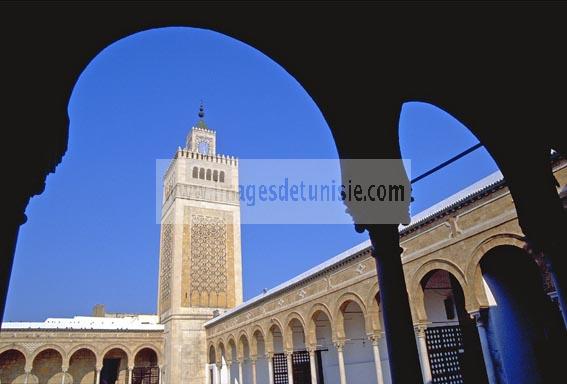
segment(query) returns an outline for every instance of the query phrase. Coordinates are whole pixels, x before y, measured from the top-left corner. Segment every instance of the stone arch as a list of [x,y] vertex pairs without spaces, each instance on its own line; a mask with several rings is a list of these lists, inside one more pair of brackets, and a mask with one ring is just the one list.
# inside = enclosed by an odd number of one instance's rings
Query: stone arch
[[233,334],[229,334],[227,338],[226,347],[225,351],[227,356],[227,361],[233,362],[237,356],[234,356],[233,349],[237,354],[238,350],[238,345],[235,337]]
[[[277,318],[271,318],[269,326],[266,333],[266,348],[267,352],[275,352],[276,348],[275,349],[274,331],[275,327],[281,333],[282,341],[282,345],[284,342],[284,328],[281,323]],[[285,348],[285,345],[282,346]]]
[[216,347],[217,354],[216,358],[218,363],[222,364],[223,358],[225,359],[223,360],[228,360],[226,353],[226,349],[224,340],[221,338],[219,338],[216,343]]
[[412,307],[412,313],[416,322],[427,322],[427,315],[424,300],[424,293],[421,284],[424,277],[429,273],[435,270],[443,270],[451,274],[459,283],[464,293],[465,305],[466,309],[470,312],[478,307],[477,301],[465,279],[465,275],[459,266],[449,260],[439,259],[433,259],[421,265],[413,275],[408,279],[412,282],[409,289],[410,303]]
[[283,333],[284,339],[284,348],[290,351],[296,349],[294,345],[293,338],[293,333],[292,322],[297,321],[301,326],[303,331],[303,335],[305,344],[307,344],[307,330],[306,323],[302,315],[298,311],[294,311],[289,313],[286,317],[285,324],[285,329]]
[[133,361],[132,354],[129,348],[122,344],[113,344],[108,346],[100,353],[101,360],[104,359],[105,355],[109,352],[114,349],[118,349],[123,351],[126,355],[127,359],[127,364],[129,365],[133,364]]
[[67,360],[67,355],[63,348],[62,347],[55,344],[44,344],[34,350],[32,354],[30,356],[30,361],[32,365],[36,357],[42,352],[47,350],[52,349],[58,352],[62,358],[62,362],[64,365]]
[[264,350],[266,347],[266,334],[261,325],[257,324],[252,327],[252,328],[250,332],[250,340],[251,354],[254,356],[258,356],[258,334],[260,335],[264,344]]
[[94,354],[96,359],[96,363],[98,364],[101,358],[99,355],[98,350],[94,345],[90,344],[80,344],[71,348],[68,352],[66,362],[68,366],[73,355],[74,354],[78,351],[82,349],[85,349],[90,351]]
[[239,359],[243,359],[246,357],[245,354],[245,347],[247,344],[248,348],[248,352],[250,356],[250,339],[245,329],[241,329],[238,333],[237,353]]
[[207,353],[207,360],[208,364],[216,364],[218,360],[217,355],[217,351],[214,345],[215,344],[211,342],[208,344]]
[[29,362],[31,365],[32,360],[30,359],[30,355],[28,350],[24,347],[20,345],[16,344],[12,344],[14,345],[8,345],[1,347],[0,348],[0,354],[1,354],[10,350],[15,350],[19,352],[24,356],[26,362],[26,366],[27,368]]
[[0,360],[0,382],[5,383],[18,383],[22,382],[22,377],[24,377],[26,373],[24,372],[32,370],[30,365],[29,367],[29,358],[25,349],[16,345],[6,346],[0,348],[0,356],[3,356]]
[[[37,379],[39,383],[57,382],[62,381],[62,377],[67,377],[67,374],[61,371],[69,368],[65,366],[67,357],[62,347],[55,344],[45,344],[37,348],[34,352],[31,359],[31,376],[33,376]],[[51,354],[52,350],[56,355]],[[61,362],[59,366],[59,357]]]
[[483,283],[480,265],[481,258],[492,249],[504,245],[516,247],[520,249],[526,249],[527,243],[522,235],[511,233],[501,233],[489,237],[480,242],[471,253],[471,257],[468,258],[469,261],[466,267],[465,274],[466,279],[471,286],[478,305],[473,311],[482,308],[487,308],[489,305],[488,298]]
[[347,292],[342,294],[336,302],[337,303],[333,311],[334,315],[333,319],[334,326],[332,327],[335,332],[333,337],[339,340],[345,338],[344,321],[344,317],[343,310],[345,305],[348,305],[349,302],[353,302],[357,304],[360,308],[363,314],[365,320],[365,324],[368,322],[366,321],[367,315],[367,310],[363,300],[357,293],[353,292]]
[[139,346],[133,351],[132,356],[133,362],[134,362],[137,355],[140,351],[147,348],[147,349],[151,349],[156,355],[158,367],[163,365],[163,361],[161,353],[159,349],[155,345],[151,344],[143,344]]
[[365,302],[367,307],[367,312],[368,314],[366,324],[367,330],[372,332],[372,334],[377,335],[382,332],[382,326],[380,316],[380,309],[378,293],[379,293],[379,286],[377,280],[369,290],[366,296]]
[[331,311],[326,304],[322,303],[316,303],[312,305],[309,311],[309,314],[307,318],[306,341],[310,346],[314,346],[317,342],[316,337],[316,327],[315,318],[318,313],[322,313],[326,315],[329,320],[329,325],[331,328],[331,333],[333,333],[333,316],[331,315]]
[[68,372],[72,379],[72,383],[94,382],[96,375],[95,371],[97,366],[102,365],[102,361],[99,355],[97,348],[89,344],[80,344],[73,347],[68,353]]

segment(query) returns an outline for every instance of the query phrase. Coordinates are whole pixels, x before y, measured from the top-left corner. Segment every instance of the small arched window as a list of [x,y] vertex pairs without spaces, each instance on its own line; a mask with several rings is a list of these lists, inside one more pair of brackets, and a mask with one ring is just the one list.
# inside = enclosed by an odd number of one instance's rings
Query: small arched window
[[198,178],[198,167],[194,167],[192,171],[192,177],[194,178]]
[[224,171],[221,171],[220,174],[219,180],[221,183],[225,181],[225,175]]
[[200,168],[199,173],[199,177],[200,179],[204,179],[205,177],[205,170],[204,168]]
[[218,172],[219,171],[215,170],[213,172],[213,181],[217,182],[218,180]]
[[207,169],[206,174],[206,180],[211,180],[211,169]]

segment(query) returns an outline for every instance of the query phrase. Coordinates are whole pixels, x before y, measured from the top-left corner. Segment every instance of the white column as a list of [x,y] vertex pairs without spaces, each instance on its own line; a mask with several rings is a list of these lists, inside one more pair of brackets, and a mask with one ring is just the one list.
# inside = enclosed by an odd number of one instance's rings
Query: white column
[[162,376],[163,366],[159,366],[158,368],[159,368],[158,374],[159,373],[158,379],[158,383],[161,384],[162,384]]
[[28,384],[29,376],[29,375],[31,371],[31,369],[27,370],[25,370],[25,375],[24,384]]
[[256,371],[256,360],[257,360],[256,356],[255,356],[251,358],[252,370],[252,384],[257,384]]
[[239,384],[243,384],[243,360],[242,358],[237,360],[238,364],[238,380]]
[[133,371],[134,367],[132,366],[128,366],[128,384],[132,384],[132,379]]
[[287,362],[288,384],[294,384],[293,379],[293,362],[292,357],[293,351],[285,351],[286,358]]
[[61,384],[65,384],[66,377],[66,373],[68,369],[68,367],[64,367],[63,369],[62,367],[62,375]]
[[217,375],[216,384],[222,384],[222,363],[218,363],[216,364],[217,370]]
[[310,347],[306,349],[309,353],[310,365],[311,384],[317,384],[317,372],[315,358],[315,354],[316,348],[314,347]]
[[383,384],[383,376],[379,346],[380,335],[373,335],[369,337],[373,347],[373,351],[375,366],[377,382],[377,384]]
[[97,367],[96,370],[96,384],[100,384],[100,376],[102,367]]
[[481,311],[473,313],[472,315],[475,319],[480,341],[482,350],[483,358],[487,374],[489,384],[497,384],[496,375],[492,359],[486,328],[486,315],[485,310],[481,310]]
[[338,359],[339,371],[340,380],[340,384],[347,384],[346,378],[346,374],[344,360],[344,356],[343,354],[345,342],[343,341],[338,341],[334,343],[337,350]]
[[227,383],[230,384],[231,384],[231,369],[232,361],[227,361]]
[[268,368],[269,384],[274,384],[273,369],[273,354],[272,352],[268,352],[267,354],[266,352],[266,357],[268,364]]
[[432,377],[427,348],[425,332],[426,328],[427,328],[425,324],[419,324],[414,327],[416,333],[418,349],[420,360],[421,367],[422,371],[423,380],[425,384],[430,384],[432,381]]

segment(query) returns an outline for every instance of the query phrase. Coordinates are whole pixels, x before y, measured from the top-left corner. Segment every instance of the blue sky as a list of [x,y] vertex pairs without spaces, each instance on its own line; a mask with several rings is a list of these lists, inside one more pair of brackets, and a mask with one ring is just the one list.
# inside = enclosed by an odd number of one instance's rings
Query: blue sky
[[[156,159],[170,158],[178,146],[183,146],[187,133],[196,121],[200,99],[205,100],[207,124],[217,131],[218,152],[244,158],[337,158],[330,131],[317,107],[303,88],[284,69],[260,52],[238,41],[214,32],[187,28],[166,28],[136,34],[107,47],[88,65],[74,88],[68,110],[71,119],[69,149],[56,172],[48,177],[45,193],[32,199],[27,209],[28,222],[21,227],[12,274],[5,317],[6,321],[40,321],[46,318],[89,314],[96,303],[104,303],[108,311],[155,313],[157,293],[159,227],[155,219],[155,185]],[[366,234],[356,234],[351,225],[242,225],[244,295],[246,300],[284,281],[366,239]],[[413,176],[423,172],[478,142],[460,123],[438,108],[422,103],[408,103],[403,106],[400,125],[403,156],[411,159]],[[497,169],[483,148],[446,169],[414,185],[414,203],[411,211],[415,214]]]

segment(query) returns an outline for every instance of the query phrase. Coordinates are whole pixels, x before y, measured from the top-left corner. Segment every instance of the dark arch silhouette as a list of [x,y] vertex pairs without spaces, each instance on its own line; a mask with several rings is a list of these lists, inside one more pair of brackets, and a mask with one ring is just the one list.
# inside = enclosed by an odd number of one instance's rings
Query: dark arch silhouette
[[[437,105],[463,122],[483,143],[502,171],[514,199],[522,229],[533,246],[544,251],[552,266],[561,302],[567,289],[567,266],[559,251],[566,248],[567,219],[558,198],[549,162],[549,153],[552,147],[565,155],[567,144],[561,130],[564,96],[558,96],[556,90],[566,90],[565,60],[560,47],[565,45],[567,9],[560,6],[541,8],[525,5],[512,9],[498,5],[479,7],[411,5],[395,6],[300,6],[275,9],[272,5],[247,7],[225,4],[221,6],[188,5],[172,7],[157,4],[149,5],[96,7],[68,6],[63,10],[43,6],[2,8],[6,23],[2,24],[3,72],[9,75],[2,86],[7,99],[3,116],[10,134],[4,142],[6,192],[2,249],[2,314],[19,226],[26,221],[24,212],[30,197],[44,191],[46,174],[53,172],[67,149],[68,125],[67,104],[74,85],[83,69],[103,48],[124,37],[143,30],[167,26],[189,26],[211,29],[236,38],[260,50],[281,65],[300,82],[318,105],[330,127],[341,158],[400,158],[397,127],[402,102],[423,101]],[[396,224],[383,225],[358,225],[357,230],[368,230],[375,249],[393,382],[420,382],[406,289],[399,257],[399,238]],[[354,207],[351,211],[356,223],[359,214]],[[343,169],[343,177],[348,179],[350,171]]]

